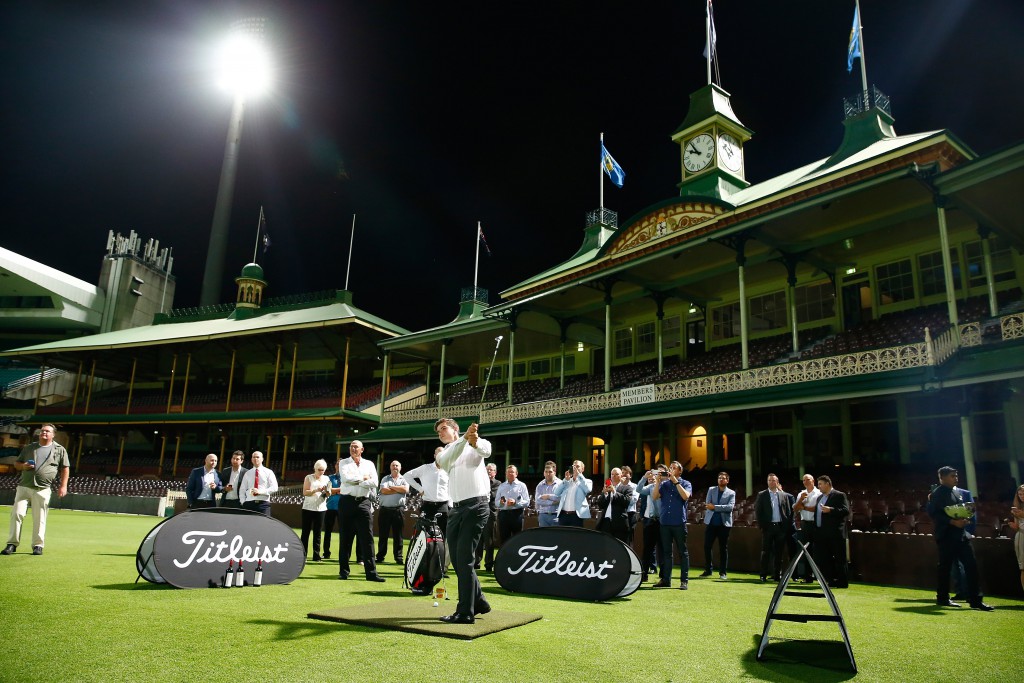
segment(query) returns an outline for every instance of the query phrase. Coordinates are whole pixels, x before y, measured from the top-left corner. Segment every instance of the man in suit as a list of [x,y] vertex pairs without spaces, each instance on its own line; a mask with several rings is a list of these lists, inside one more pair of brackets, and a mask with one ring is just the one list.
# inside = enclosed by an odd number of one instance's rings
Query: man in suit
[[241,466],[245,456],[242,450],[235,450],[231,457],[231,465],[220,472],[220,476],[223,487],[220,502],[220,507],[241,508],[241,502],[238,496],[242,481],[247,469]]
[[814,560],[830,586],[834,588],[848,588],[848,566],[846,554],[845,522],[850,513],[849,501],[846,494],[833,488],[831,478],[825,474],[817,478],[817,488],[820,493],[815,506],[814,537]]
[[760,560],[760,580],[765,583],[770,575],[777,582],[781,575],[782,555],[783,549],[793,530],[792,523],[793,497],[781,489],[777,475],[772,473],[767,476],[768,488],[758,493],[755,502],[755,514],[762,533],[762,546]]
[[479,569],[482,559],[484,562],[485,571],[492,572],[495,548],[499,547],[496,537],[497,503],[497,498],[496,494],[501,482],[496,479],[497,467],[494,463],[487,463],[486,472],[488,476],[490,489],[489,498],[489,516],[487,520],[476,549],[474,569]]
[[727,578],[729,536],[733,525],[733,512],[735,505],[735,491],[728,488],[729,478],[728,472],[718,472],[717,479],[717,486],[709,488],[705,501],[705,508],[704,521],[705,527],[704,552],[706,560],[706,568],[700,576],[704,577],[711,576],[713,569],[712,554],[714,541],[718,540],[719,552],[719,573],[722,580]]
[[994,608],[983,602],[979,588],[978,574],[976,561],[967,530],[973,515],[965,518],[954,518],[946,511],[947,506],[963,505],[964,501],[961,491],[957,488],[958,473],[955,468],[944,466],[938,470],[939,486],[934,490],[929,498],[927,510],[934,522],[934,537],[938,547],[937,588],[937,605],[945,607],[960,607],[959,603],[953,602],[949,597],[949,583],[951,567],[955,560],[963,564],[966,577],[967,595],[971,608],[991,612]]
[[632,488],[622,480],[621,468],[613,468],[610,474],[610,480],[604,487],[598,501],[598,506],[602,516],[597,525],[597,529],[627,543],[628,520],[627,512],[632,496]]
[[218,456],[210,452],[205,459],[204,466],[197,467],[191,471],[186,487],[186,495],[189,507],[194,509],[216,507],[215,494],[222,492],[222,481],[219,474],[215,469],[218,461]]
[[575,459],[570,470],[566,471],[565,476],[560,484],[556,486],[553,493],[559,497],[558,526],[567,526],[584,527],[584,520],[591,517],[587,496],[591,493],[593,484],[589,479],[583,476],[584,468],[584,462]]

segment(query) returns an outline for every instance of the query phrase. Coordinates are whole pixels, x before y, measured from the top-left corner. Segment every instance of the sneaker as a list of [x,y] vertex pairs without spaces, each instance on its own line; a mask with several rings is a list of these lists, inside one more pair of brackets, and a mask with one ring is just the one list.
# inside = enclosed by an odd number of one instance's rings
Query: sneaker
[[43,546],[34,546],[33,548],[32,555],[42,555],[43,553]]
[[722,580],[727,580],[727,575],[726,573],[722,573],[719,575],[719,579]]
[[688,582],[684,581],[679,585],[679,590],[688,590]]
[[0,555],[8,555],[12,554],[16,552],[16,546],[12,544],[8,544],[1,552],[0,550]]

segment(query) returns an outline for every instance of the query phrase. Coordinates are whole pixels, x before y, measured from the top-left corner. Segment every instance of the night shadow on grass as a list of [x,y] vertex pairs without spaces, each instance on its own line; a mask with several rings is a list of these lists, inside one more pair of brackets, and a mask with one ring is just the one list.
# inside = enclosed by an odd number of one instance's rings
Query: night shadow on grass
[[843,642],[839,640],[815,640],[770,638],[763,652],[764,661],[757,661],[756,656],[761,639],[761,635],[755,634],[752,639],[752,647],[742,658],[744,669],[755,679],[802,680],[812,680],[816,683],[829,683],[849,680],[858,675],[850,668],[850,661]]

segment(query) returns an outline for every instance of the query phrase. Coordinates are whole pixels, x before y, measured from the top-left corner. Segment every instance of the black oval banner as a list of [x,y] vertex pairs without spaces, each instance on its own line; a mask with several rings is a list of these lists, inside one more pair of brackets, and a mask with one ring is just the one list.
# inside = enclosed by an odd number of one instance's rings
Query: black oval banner
[[496,558],[494,575],[499,584],[508,591],[595,601],[602,601],[634,592],[640,583],[640,564],[632,548],[611,536],[597,531],[573,527],[546,527],[532,529],[517,534],[503,545]]
[[305,555],[299,538],[292,529],[279,520],[248,510],[228,508],[208,508],[188,511],[173,517],[153,530],[152,561],[157,575],[169,584],[181,588],[222,587],[229,563],[236,567],[242,560],[243,574],[234,576],[235,585],[252,585],[258,559],[262,561],[262,584],[285,584],[295,580],[304,569]]

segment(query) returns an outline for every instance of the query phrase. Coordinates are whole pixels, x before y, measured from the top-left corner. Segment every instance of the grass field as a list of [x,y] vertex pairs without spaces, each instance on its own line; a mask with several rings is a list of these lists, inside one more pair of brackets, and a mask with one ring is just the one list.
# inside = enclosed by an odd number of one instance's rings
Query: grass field
[[[1021,601],[992,598],[995,613],[935,608],[932,592],[858,584],[836,594],[849,629],[859,672],[855,677],[845,665],[836,624],[777,623],[766,653],[772,661],[756,662],[755,655],[772,589],[749,575],[732,575],[728,582],[692,578],[689,591],[642,589],[629,598],[598,604],[508,594],[486,573],[480,578],[494,608],[543,613],[544,620],[468,642],[315,621],[305,617],[313,609],[372,603],[383,598],[411,596],[401,588],[400,568],[390,562],[379,567],[388,583],[338,582],[336,563],[309,564],[293,585],[237,589],[182,590],[135,581],[135,554],[141,540],[158,518],[56,510],[51,511],[45,555],[33,557],[24,542],[17,554],[0,558],[0,605],[5,652],[0,659],[0,681],[506,681],[510,683],[557,681],[732,681],[744,679],[780,681],[929,681],[963,679],[1006,682],[1020,678]],[[823,601],[783,598],[785,611],[828,610]],[[454,611],[454,599],[438,609],[438,616]],[[0,506],[0,518],[6,523],[11,508]],[[31,512],[22,539],[31,539]]]

